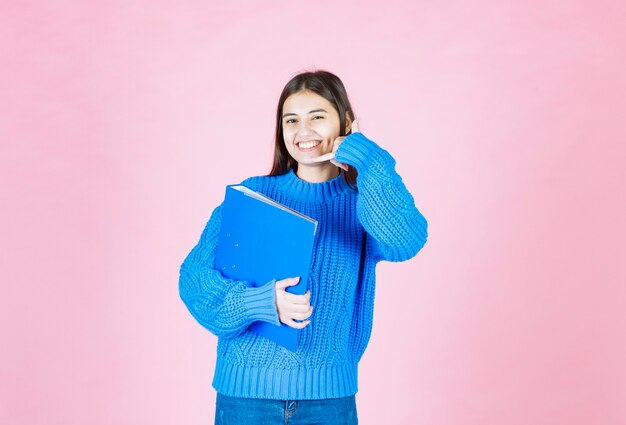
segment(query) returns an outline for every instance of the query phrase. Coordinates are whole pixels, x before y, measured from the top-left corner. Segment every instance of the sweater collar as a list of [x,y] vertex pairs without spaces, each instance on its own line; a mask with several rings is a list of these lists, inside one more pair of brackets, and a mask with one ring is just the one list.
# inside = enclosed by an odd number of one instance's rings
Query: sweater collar
[[349,187],[348,183],[346,182],[341,173],[335,178],[325,182],[313,183],[302,180],[296,174],[292,168],[286,173],[278,177],[278,182],[286,194],[293,198],[307,202],[325,202],[345,192]]

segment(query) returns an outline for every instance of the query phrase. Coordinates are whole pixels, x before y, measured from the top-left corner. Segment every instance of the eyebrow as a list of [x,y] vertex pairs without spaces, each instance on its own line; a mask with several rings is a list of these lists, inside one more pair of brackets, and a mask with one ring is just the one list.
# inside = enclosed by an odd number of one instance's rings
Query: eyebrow
[[[317,110],[313,110],[309,111],[309,114],[319,112],[323,112],[327,113],[327,111],[323,109],[315,109]],[[293,115],[298,115],[294,113],[287,113],[283,115],[283,118]]]

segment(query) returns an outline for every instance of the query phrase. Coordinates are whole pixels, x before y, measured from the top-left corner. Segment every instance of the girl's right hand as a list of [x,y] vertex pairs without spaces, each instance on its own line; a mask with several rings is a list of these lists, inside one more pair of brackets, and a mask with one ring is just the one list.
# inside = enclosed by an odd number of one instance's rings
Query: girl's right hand
[[[286,287],[296,285],[301,278],[297,277],[295,278],[288,278],[275,282],[276,294],[276,303],[278,315],[281,322],[293,328],[302,329],[310,323],[310,320],[306,320],[311,316],[313,308],[310,304],[310,290],[303,295],[298,295],[285,291]],[[305,320],[302,322],[297,322],[294,320]]]

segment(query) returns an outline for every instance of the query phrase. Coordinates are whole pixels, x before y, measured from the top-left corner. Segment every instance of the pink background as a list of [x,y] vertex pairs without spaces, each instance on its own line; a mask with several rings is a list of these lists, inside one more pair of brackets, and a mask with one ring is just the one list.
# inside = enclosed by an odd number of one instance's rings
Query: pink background
[[397,168],[429,223],[429,241],[411,262],[379,265],[373,337],[360,365],[358,404],[360,424],[504,425],[626,424],[626,193],[626,30],[624,1],[516,1],[450,2],[208,1],[5,2],[0,11],[1,277],[0,424],[212,424],[216,392],[210,387],[217,339],[193,320],[178,296],[178,269],[223,195],[224,185],[270,171],[275,107],[284,84],[298,71],[329,69],[344,80],[364,134],[391,152],[397,160]]

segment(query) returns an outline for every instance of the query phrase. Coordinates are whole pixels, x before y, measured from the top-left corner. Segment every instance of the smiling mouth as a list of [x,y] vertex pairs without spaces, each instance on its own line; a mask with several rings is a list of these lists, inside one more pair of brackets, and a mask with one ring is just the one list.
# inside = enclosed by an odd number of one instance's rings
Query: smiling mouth
[[312,151],[316,149],[321,145],[321,140],[314,140],[312,141],[303,141],[299,142],[296,144],[299,150],[303,152],[307,152]]

